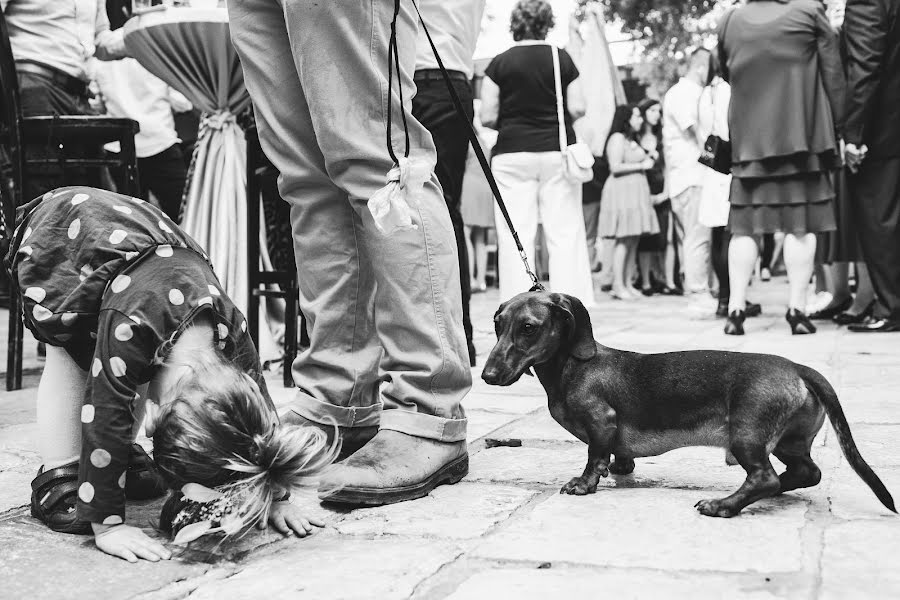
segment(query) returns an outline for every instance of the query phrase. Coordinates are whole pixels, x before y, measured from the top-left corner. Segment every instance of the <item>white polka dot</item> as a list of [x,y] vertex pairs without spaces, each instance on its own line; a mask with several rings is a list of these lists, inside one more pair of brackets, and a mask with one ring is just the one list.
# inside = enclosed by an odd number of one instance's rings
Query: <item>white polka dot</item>
[[162,257],[171,257],[173,254],[173,249],[171,245],[165,244],[166,245],[161,245],[156,248],[155,252],[157,256]]
[[208,289],[211,295],[216,296],[220,296],[221,294],[220,290],[215,286],[210,284],[209,283],[208,288]]
[[61,317],[61,321],[64,326],[69,326],[77,319],[78,315],[72,312],[65,312]]
[[79,488],[78,493],[79,498],[83,501],[88,503],[92,501],[95,491],[93,486],[88,482],[83,482]]
[[133,202],[139,204],[144,204],[145,202],[144,200],[136,197],[132,197],[131,200]]
[[79,277],[82,282],[92,275],[93,271],[92,266],[86,264],[81,267]]
[[102,522],[102,524],[107,525],[117,525],[123,523],[123,518],[118,515],[112,515],[105,518]]
[[42,302],[46,296],[46,292],[43,288],[37,287],[30,287],[25,290],[24,295],[29,298],[37,302]]
[[126,275],[118,275],[113,281],[111,285],[111,290],[115,293],[119,293],[123,291],[128,288],[132,281],[130,277]]
[[90,458],[91,464],[95,467],[100,468],[104,468],[108,466],[111,461],[111,456],[109,452],[103,449],[96,449],[91,453]]
[[31,235],[33,231],[31,227],[27,227],[22,237],[21,241],[24,242]]
[[158,225],[163,232],[169,233],[173,233],[172,229],[162,220],[158,221]]
[[127,369],[126,364],[122,358],[118,357],[112,357],[109,361],[112,372],[115,377],[121,377],[125,375]]
[[124,489],[126,482],[126,472],[123,472],[119,478],[118,481],[118,486],[123,489]]
[[93,331],[89,333],[89,335],[91,338],[96,340],[97,338],[97,332],[95,331]]
[[70,240],[74,240],[78,235],[80,231],[81,226],[81,222],[79,218],[75,218],[72,222],[68,228],[67,235]]
[[128,215],[132,214],[132,210],[129,208],[125,206],[116,205],[112,207],[114,208],[113,209],[121,213]]
[[134,323],[139,325],[141,324],[141,320],[137,317],[132,315],[133,316],[129,316],[129,319],[134,322]]
[[123,230],[117,229],[112,232],[109,239],[110,243],[114,244],[118,244],[122,242],[126,238],[128,234]]
[[97,377],[102,370],[102,363],[99,358],[94,358],[91,371],[93,376]]
[[209,296],[201,298],[196,302],[197,306],[210,305],[214,304],[213,303],[212,298]]
[[242,332],[246,332],[247,330],[247,325],[246,321],[242,321],[240,327],[240,328]]
[[47,191],[42,198],[43,201],[49,200],[53,196],[53,192],[51,191]]
[[139,252],[135,251],[130,251],[125,253],[125,257],[126,261],[130,261],[137,256],[138,256]]
[[94,405],[90,404],[86,404],[82,406],[81,415],[81,422],[86,424],[93,422],[95,415],[95,409]]
[[217,331],[220,339],[223,339],[228,337],[229,332],[228,328],[224,324],[220,323],[218,324],[217,325]]
[[133,337],[133,331],[131,325],[128,323],[122,323],[116,327],[115,332],[115,338],[120,341],[130,341]]
[[33,253],[33,248],[30,246],[24,246],[19,249],[19,253],[27,256],[31,256]]
[[71,204],[74,206],[78,205],[89,199],[89,194],[80,193],[74,195],[71,200]]
[[36,304],[33,309],[32,312],[33,317],[38,321],[44,321],[48,319],[53,316],[52,311],[39,304]]
[[184,303],[184,295],[180,290],[176,289],[171,289],[169,292],[168,297],[171,304],[178,306]]
[[62,343],[67,342],[71,340],[73,336],[72,334],[58,334],[54,337],[57,341]]
[[225,350],[227,344],[226,340],[222,339],[218,344],[218,348],[221,350]]

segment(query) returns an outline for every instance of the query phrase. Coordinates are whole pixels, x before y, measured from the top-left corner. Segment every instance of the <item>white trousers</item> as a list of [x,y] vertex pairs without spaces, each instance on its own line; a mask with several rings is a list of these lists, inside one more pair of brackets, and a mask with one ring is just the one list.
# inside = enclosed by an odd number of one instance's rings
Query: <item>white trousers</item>
[[[533,268],[535,239],[538,223],[542,223],[549,256],[550,290],[575,296],[586,306],[594,305],[594,297],[583,218],[581,185],[567,181],[562,175],[562,156],[559,151],[549,152],[527,152],[500,154],[492,159],[492,169],[512,221]],[[532,284],[525,270],[514,241],[499,208],[495,206],[495,220],[497,229],[500,300],[505,301],[518,294],[529,290]]]

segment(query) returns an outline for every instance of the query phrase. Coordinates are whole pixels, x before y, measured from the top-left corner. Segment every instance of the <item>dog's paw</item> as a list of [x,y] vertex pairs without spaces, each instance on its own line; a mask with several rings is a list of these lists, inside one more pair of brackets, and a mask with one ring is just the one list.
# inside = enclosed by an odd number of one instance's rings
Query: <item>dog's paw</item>
[[724,505],[724,503],[720,500],[712,499],[710,500],[701,500],[694,505],[697,511],[706,516],[727,518],[735,516],[740,512]]
[[617,458],[609,467],[609,472],[615,475],[626,475],[632,473],[635,468],[635,463],[633,459],[621,459]]
[[576,495],[585,495],[593,493],[596,491],[596,485],[591,486],[581,477],[574,477],[562,487],[560,491],[561,494]]

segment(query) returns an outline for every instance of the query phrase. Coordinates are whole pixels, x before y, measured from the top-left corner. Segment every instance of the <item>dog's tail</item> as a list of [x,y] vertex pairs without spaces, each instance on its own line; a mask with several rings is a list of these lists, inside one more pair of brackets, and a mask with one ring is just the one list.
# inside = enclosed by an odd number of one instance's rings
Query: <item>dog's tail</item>
[[813,369],[802,365],[797,365],[799,374],[806,384],[809,390],[823,406],[828,417],[836,433],[840,447],[849,464],[862,480],[867,484],[884,506],[895,513],[897,513],[892,496],[880,479],[862,457],[854,441],[847,421],[835,391],[829,382],[819,373]]

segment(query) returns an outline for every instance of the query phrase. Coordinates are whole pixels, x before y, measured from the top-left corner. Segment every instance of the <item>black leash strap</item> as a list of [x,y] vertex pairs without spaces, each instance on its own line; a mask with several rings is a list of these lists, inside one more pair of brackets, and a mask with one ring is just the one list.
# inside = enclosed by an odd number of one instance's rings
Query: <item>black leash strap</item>
[[[530,291],[544,291],[544,287],[540,282],[532,270],[526,253],[512,222],[488,162],[479,142],[476,131],[472,122],[467,116],[460,98],[456,91],[425,23],[418,6],[416,0],[411,0],[435,57],[447,88],[460,119],[466,123],[470,142],[498,205],[511,233],[527,273],[533,284]],[[399,12],[399,0],[395,0],[395,10],[391,30],[391,42],[389,46],[389,86],[392,80],[391,69],[396,64],[399,88],[399,60],[397,54],[396,29],[396,23]],[[390,92],[389,94],[388,127],[388,145],[392,158],[397,162],[391,145],[390,116]],[[408,157],[409,145],[408,132],[406,132],[406,151]],[[392,55],[395,60],[394,64],[390,63]],[[406,122],[404,117],[404,128],[406,131]]]

